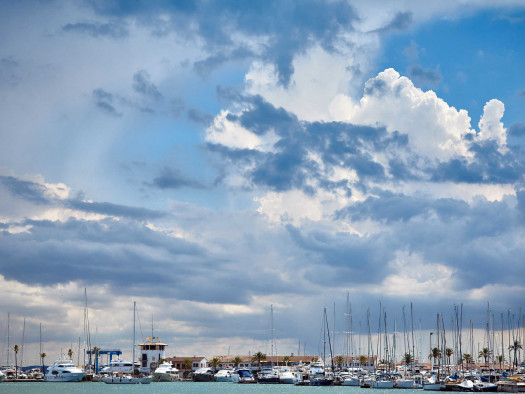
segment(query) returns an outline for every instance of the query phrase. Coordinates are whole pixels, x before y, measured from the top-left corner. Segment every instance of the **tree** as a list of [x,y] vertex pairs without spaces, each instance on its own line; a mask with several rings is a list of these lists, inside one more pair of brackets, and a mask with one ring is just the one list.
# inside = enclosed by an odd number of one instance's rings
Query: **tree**
[[[97,359],[98,361],[98,354],[101,349],[95,346],[96,347],[93,347],[90,354],[95,356],[95,360],[94,358],[93,363],[94,364],[96,368],[97,363],[98,365]],[[132,368],[134,368],[134,361],[136,360],[132,360],[133,366]]]
[[360,365],[364,365],[367,364],[367,360],[368,361],[366,356],[360,356],[359,359]]
[[451,357],[452,356],[454,352],[453,349],[449,348],[446,348],[445,350],[445,354],[447,358],[447,362],[449,366],[450,365],[450,361]]
[[431,354],[429,354],[429,359],[431,360],[433,359],[435,363],[435,361],[441,358],[441,351],[439,348],[435,347],[434,347]]
[[265,360],[266,360],[266,355],[259,351],[260,352],[258,352],[252,356],[252,361],[258,363],[259,369],[263,369],[261,367],[261,362]]
[[463,358],[467,364],[467,365],[471,364],[473,359],[472,356],[473,355],[467,354],[463,354]]
[[70,348],[67,353],[70,360],[72,360],[73,352],[71,348]]
[[404,361],[407,366],[409,364],[412,363],[413,359],[412,355],[409,353],[405,353],[404,357]]
[[283,362],[284,362],[287,367],[288,365],[288,364],[290,361],[290,357],[288,356],[284,356],[283,358]]
[[339,365],[340,369],[342,365],[344,361],[344,360],[343,356],[340,355],[336,357],[336,363],[338,367]]
[[234,365],[235,363],[236,368],[238,368],[240,363],[242,362],[242,359],[238,356],[236,356],[233,360]]
[[45,378],[46,371],[45,370],[45,357],[48,355],[45,353],[41,353],[40,355],[42,363],[42,370]]
[[192,364],[191,360],[187,359],[186,358],[183,362],[183,364],[185,368],[186,369],[190,369],[192,368]]
[[517,369],[518,363],[517,353],[521,348],[522,350],[522,346],[518,340],[514,340],[512,345],[510,346],[509,347],[509,351],[513,351],[514,353],[514,355],[513,366],[514,364]]
[[210,363],[210,364],[214,370],[215,371],[216,371],[218,364],[219,366],[220,360],[216,357],[215,357],[211,359],[209,363]]
[[17,359],[17,355],[19,351],[19,347],[16,343],[14,346],[15,360],[15,379],[19,378],[18,377],[18,370]]
[[502,370],[502,363],[504,360],[504,356],[502,355],[498,355],[497,357],[498,363],[499,361],[500,371]]
[[491,352],[489,352],[488,348],[484,347],[478,354],[478,358],[483,358],[486,364],[488,362],[488,358]]

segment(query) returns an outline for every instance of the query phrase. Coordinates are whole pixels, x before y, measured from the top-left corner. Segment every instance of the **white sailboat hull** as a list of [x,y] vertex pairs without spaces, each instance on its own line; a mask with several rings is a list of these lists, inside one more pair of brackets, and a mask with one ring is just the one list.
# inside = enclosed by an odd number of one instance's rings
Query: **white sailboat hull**
[[152,381],[152,377],[147,377],[143,378],[135,377],[122,376],[120,377],[114,376],[112,377],[106,377],[102,378],[102,381],[107,384],[150,384]]

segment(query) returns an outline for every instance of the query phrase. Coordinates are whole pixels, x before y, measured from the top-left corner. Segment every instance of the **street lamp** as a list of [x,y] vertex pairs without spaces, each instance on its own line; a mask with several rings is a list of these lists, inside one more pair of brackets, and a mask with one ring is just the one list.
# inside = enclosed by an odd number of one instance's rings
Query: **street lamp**
[[431,359],[431,370],[433,370],[433,366],[432,355],[433,355],[432,348],[432,338],[433,332],[430,332],[429,340],[430,352],[429,354]]

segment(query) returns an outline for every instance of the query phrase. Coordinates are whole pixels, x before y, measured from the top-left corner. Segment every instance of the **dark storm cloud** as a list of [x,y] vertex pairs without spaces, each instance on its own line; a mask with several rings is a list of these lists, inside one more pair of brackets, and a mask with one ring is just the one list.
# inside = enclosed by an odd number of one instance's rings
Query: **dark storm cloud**
[[441,82],[442,78],[441,74],[437,70],[427,69],[417,65],[413,65],[409,67],[409,77],[419,85],[424,85],[437,86]]
[[408,146],[408,136],[396,132],[388,133],[385,128],[379,127],[358,126],[340,122],[302,122],[294,115],[281,108],[276,108],[260,97],[256,96],[241,99],[250,104],[250,108],[238,115],[228,114],[228,120],[238,123],[255,134],[263,136],[271,130],[281,138],[274,146],[275,151],[263,153],[208,145],[209,149],[218,153],[236,163],[245,165],[249,170],[247,175],[255,185],[266,186],[278,191],[300,189],[309,194],[316,192],[309,183],[311,178],[318,179],[320,187],[328,189],[346,187],[346,181],[330,182],[316,161],[312,160],[310,154],[315,151],[326,165],[342,167],[355,170],[362,185],[371,180],[380,181],[400,173],[405,178],[410,177],[411,169],[399,159],[394,172],[388,174],[383,165],[376,161],[371,153],[397,149],[406,150]]
[[141,70],[134,74],[133,79],[133,89],[137,92],[143,95],[156,101],[162,99],[162,96],[155,84],[152,83],[150,75],[144,70]]
[[51,201],[45,195],[46,189],[44,185],[37,183],[29,181],[22,180],[15,177],[9,176],[0,176],[0,182],[4,187],[8,189],[11,194],[16,197],[38,204],[47,204]]
[[44,184],[24,180],[11,176],[0,176],[0,184],[8,190],[12,196],[35,204],[51,206],[53,205],[72,209],[89,213],[94,213],[118,217],[130,218],[140,220],[160,218],[166,216],[165,212],[151,210],[139,207],[133,207],[105,202],[88,202],[77,199],[61,199],[57,197],[51,197],[55,194],[48,190]]
[[164,167],[159,175],[153,181],[153,186],[154,186],[160,189],[171,189],[190,188],[194,188],[201,189],[205,187],[197,181],[188,178],[181,174],[178,170],[168,167]]
[[[520,180],[525,170],[523,158],[524,153],[519,146],[510,146],[507,152],[503,153],[498,149],[498,145],[493,141],[479,142],[471,143],[470,149],[474,154],[474,160],[469,160],[456,158],[448,161],[439,163],[435,168],[427,169],[432,181],[439,182],[451,181],[454,182],[475,183],[498,184],[511,184]],[[518,123],[517,132],[518,137],[520,132]]]
[[133,218],[138,220],[159,218],[166,216],[166,212],[154,211],[145,208],[125,206],[106,202],[89,202],[77,200],[67,200],[64,205],[69,208],[85,212],[102,214],[111,216]]
[[102,37],[121,38],[127,37],[129,34],[127,27],[125,25],[116,23],[83,22],[77,23],[71,23],[62,27],[63,31],[76,33],[83,34],[96,38]]
[[102,89],[95,89],[92,93],[96,106],[101,110],[107,114],[113,116],[117,117],[121,117],[123,115],[113,106],[114,99],[114,95]]
[[365,201],[356,203],[337,214],[338,219],[348,217],[355,221],[359,221],[369,219],[380,222],[388,223],[400,221],[405,222],[412,219],[417,216],[433,214],[437,214],[443,220],[449,220],[456,217],[461,217],[470,210],[468,204],[463,201],[450,199],[439,199],[435,200],[431,198],[408,196],[385,191],[374,197],[368,197]]
[[[276,0],[261,2],[239,2],[234,0],[217,2],[200,1],[152,2],[142,0],[131,2],[108,2],[95,0],[88,2],[97,13],[116,19],[136,18],[138,22],[151,28],[154,34],[163,35],[173,31],[190,40],[196,36],[203,40],[211,56],[195,65],[198,72],[208,72],[214,67],[223,64],[224,59],[221,53],[227,51],[241,59],[245,58],[251,54],[243,45],[234,43],[233,33],[255,38],[266,38],[262,53],[251,55],[273,63],[278,71],[280,83],[287,86],[293,71],[292,61],[295,54],[303,52],[314,43],[320,43],[326,50],[333,50],[335,40],[340,38],[340,31],[352,31],[352,25],[357,19],[356,13],[346,1],[325,2],[310,0],[298,3],[292,2],[283,3]],[[403,25],[406,18],[401,15],[391,22],[392,28],[398,28]]]

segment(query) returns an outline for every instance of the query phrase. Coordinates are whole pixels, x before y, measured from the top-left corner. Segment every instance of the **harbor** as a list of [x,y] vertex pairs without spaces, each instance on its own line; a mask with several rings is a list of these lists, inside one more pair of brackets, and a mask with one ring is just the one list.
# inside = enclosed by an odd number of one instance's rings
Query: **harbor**
[[[432,391],[491,392],[525,392],[525,366],[522,349],[523,327],[520,318],[517,322],[509,312],[506,323],[502,313],[500,330],[496,329],[494,312],[488,306],[483,343],[476,342],[471,320],[467,330],[463,329],[463,306],[454,306],[451,323],[447,326],[443,314],[437,314],[435,330],[428,332],[428,349],[424,352],[422,345],[422,331],[414,331],[414,316],[412,304],[408,314],[403,307],[403,320],[388,320],[386,310],[380,303],[377,325],[373,333],[369,310],[367,314],[365,336],[354,331],[351,307],[348,301],[346,309],[346,328],[336,339],[336,334],[330,324],[326,307],[324,308],[318,354],[307,354],[304,348],[302,355],[300,344],[296,354],[282,355],[277,353],[274,325],[274,307],[270,305],[269,353],[258,352],[246,355],[170,356],[169,345],[156,336],[149,336],[135,343],[135,315],[136,303],[133,304],[133,339],[131,360],[124,360],[121,349],[93,347],[87,335],[87,348],[82,351],[83,365],[74,365],[72,349],[50,365],[45,364],[46,353],[40,353],[42,364],[23,367],[17,363],[23,359],[17,357],[21,348],[14,344],[15,366],[10,366],[8,351],[6,365],[0,369],[0,382],[6,386],[25,387],[56,384],[106,387],[110,385],[165,386],[182,387],[193,386],[190,390],[225,390],[224,385],[244,387],[288,386],[292,387],[313,386],[341,387],[341,389],[400,389]],[[394,329],[388,329],[393,322]]]

